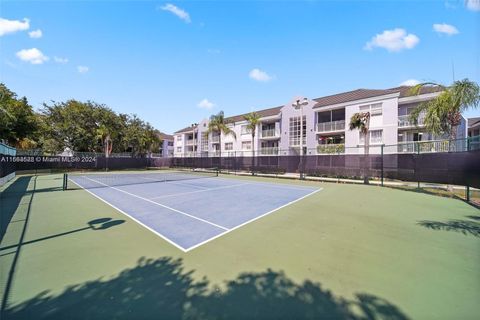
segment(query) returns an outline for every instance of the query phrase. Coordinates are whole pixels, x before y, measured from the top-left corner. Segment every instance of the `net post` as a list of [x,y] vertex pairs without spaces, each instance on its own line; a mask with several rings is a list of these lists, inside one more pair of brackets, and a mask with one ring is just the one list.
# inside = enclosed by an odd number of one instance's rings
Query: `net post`
[[63,176],[63,191],[67,190],[67,189],[68,173],[64,173]]

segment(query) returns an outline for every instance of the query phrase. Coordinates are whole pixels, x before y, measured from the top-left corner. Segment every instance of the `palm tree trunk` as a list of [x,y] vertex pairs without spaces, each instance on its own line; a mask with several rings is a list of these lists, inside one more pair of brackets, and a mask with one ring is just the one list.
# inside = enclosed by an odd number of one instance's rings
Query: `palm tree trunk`
[[364,184],[369,184],[369,137],[369,131],[367,130],[365,134],[364,153]]
[[255,169],[255,164],[256,160],[255,155],[255,146],[254,141],[255,133],[252,129],[252,157],[253,155],[252,162],[252,170],[251,174],[254,175]]
[[221,140],[222,140],[221,137],[221,133],[220,131],[219,138],[219,172],[221,172],[222,164],[222,153],[221,149],[222,151],[221,145],[222,147]]

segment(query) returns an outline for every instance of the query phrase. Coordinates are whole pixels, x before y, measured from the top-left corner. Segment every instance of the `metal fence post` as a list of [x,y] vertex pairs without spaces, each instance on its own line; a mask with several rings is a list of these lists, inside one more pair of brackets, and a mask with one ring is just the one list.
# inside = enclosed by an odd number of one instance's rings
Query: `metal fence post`
[[418,178],[418,159],[420,155],[420,145],[418,141],[416,142],[417,150],[417,157],[415,159],[415,175],[417,179],[417,188],[420,189],[420,182]]
[[[469,202],[470,202],[470,189],[468,181],[468,180],[467,178],[466,193],[466,201]],[[467,137],[467,155],[470,150],[470,139],[471,138]]]
[[384,144],[382,144],[381,147],[381,185],[383,188],[384,184]]

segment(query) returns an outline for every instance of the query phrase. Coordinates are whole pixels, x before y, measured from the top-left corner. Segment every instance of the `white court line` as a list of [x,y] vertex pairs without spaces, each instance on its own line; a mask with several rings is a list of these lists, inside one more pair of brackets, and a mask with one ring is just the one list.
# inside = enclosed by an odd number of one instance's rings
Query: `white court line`
[[189,217],[203,222],[224,230],[230,230],[227,228],[219,225],[201,218],[197,217],[181,211],[162,204],[143,197],[134,194],[109,185],[103,183],[87,177],[85,175],[85,178],[92,181],[118,191],[129,195],[140,199],[151,203],[165,208]]
[[[288,189],[297,190],[308,191],[312,189],[314,187],[308,186],[304,186],[306,187],[295,185],[291,185],[283,183],[276,183],[262,182],[253,180],[253,181],[248,182],[253,185],[256,185],[254,184],[261,185],[270,186],[276,188]],[[218,178],[216,179],[221,179],[229,181],[233,180],[232,179],[224,178]],[[241,178],[238,180],[248,180],[246,179],[241,179]]]
[[190,187],[204,190],[209,189],[208,187],[198,186],[193,184],[183,183],[176,181],[167,181],[169,180],[165,181],[167,183],[180,185]]
[[207,187],[199,186],[185,183],[181,183],[177,181],[169,181],[168,179],[160,180],[152,178],[142,177],[139,178],[143,179],[150,180],[159,182],[175,184],[191,187],[199,189],[208,189]]
[[204,190],[199,190],[187,192],[178,193],[167,195],[150,198],[151,200],[163,198],[172,197],[183,195],[198,193],[218,190],[231,188],[246,185],[250,184],[248,183],[241,183],[243,184],[238,184],[227,186],[212,188],[211,188]]
[[74,181],[69,178],[69,180],[81,187],[82,189],[101,201],[110,206],[121,213],[125,215],[143,227],[147,229],[163,239],[177,248],[184,252],[187,252],[186,249],[181,246],[168,238],[157,231],[151,228],[135,218],[124,211],[120,209],[94,193],[80,185],[78,182]]
[[268,212],[249,220],[224,232],[204,241],[197,244],[185,250],[185,252],[188,252],[200,246],[216,239],[227,234],[228,233],[237,229],[243,226],[252,222],[268,215],[283,208],[299,201],[324,189],[320,188],[306,195],[281,206]]

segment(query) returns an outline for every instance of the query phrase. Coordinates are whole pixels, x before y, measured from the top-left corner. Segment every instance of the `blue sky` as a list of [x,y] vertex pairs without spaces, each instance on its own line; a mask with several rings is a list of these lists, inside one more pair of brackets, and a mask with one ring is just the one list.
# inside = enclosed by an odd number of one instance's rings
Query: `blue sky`
[[[221,110],[230,115],[282,105],[298,94],[313,98],[361,88],[386,88],[396,86],[407,80],[432,81],[448,84],[452,82],[452,64],[456,79],[468,78],[480,83],[480,0],[460,1],[178,1],[43,1],[1,0],[0,13],[0,80],[21,96],[26,96],[35,108],[40,108],[43,102],[62,101],[72,98],[103,103],[121,113],[136,113],[162,131],[173,132]],[[480,109],[468,112],[467,116],[480,116]]]

